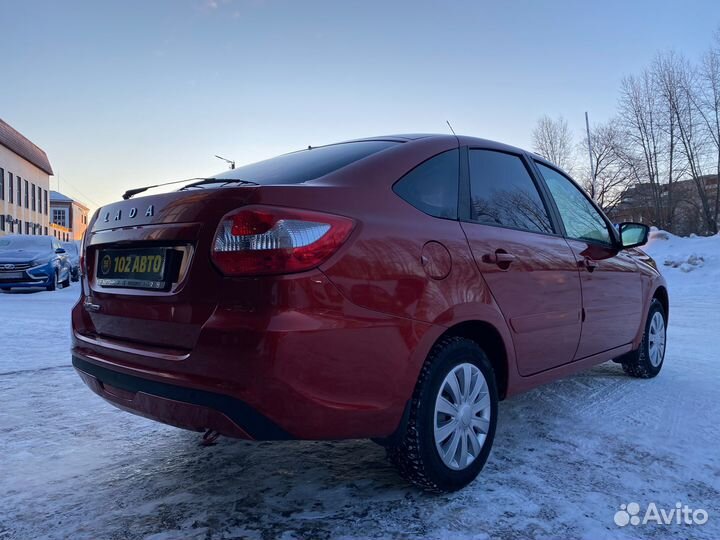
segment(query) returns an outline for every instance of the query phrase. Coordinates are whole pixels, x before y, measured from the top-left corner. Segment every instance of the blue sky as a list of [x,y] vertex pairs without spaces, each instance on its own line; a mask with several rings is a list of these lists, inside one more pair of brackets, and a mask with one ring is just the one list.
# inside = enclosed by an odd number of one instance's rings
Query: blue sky
[[113,2],[0,0],[0,116],[47,151],[64,191],[95,206],[116,200],[126,188],[162,181],[213,174],[225,167],[213,155],[226,155],[241,164],[302,147],[369,135],[409,132],[446,132],[446,118],[458,132],[530,148],[531,130],[541,114],[564,115],[578,138],[588,109],[592,121],[604,121],[614,113],[621,77],[641,70],[660,51],[673,49],[695,58],[711,44],[713,32],[720,26],[720,5],[717,1],[555,2],[410,1],[134,0]]

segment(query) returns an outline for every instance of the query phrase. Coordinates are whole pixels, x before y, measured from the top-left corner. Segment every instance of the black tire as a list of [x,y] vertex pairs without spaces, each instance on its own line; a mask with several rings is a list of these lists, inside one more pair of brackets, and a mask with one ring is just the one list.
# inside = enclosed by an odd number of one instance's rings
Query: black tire
[[79,280],[79,270],[77,271],[73,271],[71,275],[71,281],[74,282],[78,282]]
[[667,324],[667,320],[664,308],[659,300],[653,299],[650,306],[643,336],[640,347],[635,351],[630,352],[619,359],[625,373],[632,377],[641,378],[652,378],[658,375],[662,368],[664,361],[664,347],[662,357],[657,365],[653,365],[650,356],[650,341],[649,336],[651,323],[656,313],[661,314],[666,330]]
[[69,271],[68,274],[66,278],[62,283],[62,287],[65,288],[70,287],[71,285],[71,275]]
[[54,291],[57,289],[59,277],[58,272],[56,269],[55,272],[53,280],[51,284],[46,287],[47,292],[48,291]]
[[[413,394],[407,426],[402,438],[394,444],[386,446],[388,458],[404,478],[427,491],[438,492],[448,492],[461,489],[475,479],[483,467],[490,453],[496,428],[498,398],[494,372],[486,354],[474,341],[459,337],[449,337],[441,340],[431,350],[422,369]],[[486,380],[491,407],[489,425],[484,443],[477,457],[466,468],[459,470],[452,469],[443,462],[435,445],[434,432],[435,401],[445,378],[453,368],[464,363],[472,363],[479,369]]]

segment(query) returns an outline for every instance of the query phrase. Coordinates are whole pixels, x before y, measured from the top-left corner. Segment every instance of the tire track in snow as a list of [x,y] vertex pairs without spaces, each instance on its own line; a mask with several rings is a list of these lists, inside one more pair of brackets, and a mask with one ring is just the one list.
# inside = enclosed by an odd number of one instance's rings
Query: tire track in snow
[[70,369],[74,367],[70,365],[61,365],[59,366],[53,366],[34,369],[16,370],[17,371],[4,372],[0,373],[0,377],[7,376],[11,376],[24,374],[31,373],[39,373],[47,371]]

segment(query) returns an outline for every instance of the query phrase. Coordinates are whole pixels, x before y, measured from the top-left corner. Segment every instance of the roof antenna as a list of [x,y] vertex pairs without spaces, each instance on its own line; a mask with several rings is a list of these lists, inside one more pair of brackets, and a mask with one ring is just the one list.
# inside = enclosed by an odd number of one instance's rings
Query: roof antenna
[[446,122],[448,126],[453,134],[453,135],[457,137],[457,136],[452,126],[448,120],[446,120]]

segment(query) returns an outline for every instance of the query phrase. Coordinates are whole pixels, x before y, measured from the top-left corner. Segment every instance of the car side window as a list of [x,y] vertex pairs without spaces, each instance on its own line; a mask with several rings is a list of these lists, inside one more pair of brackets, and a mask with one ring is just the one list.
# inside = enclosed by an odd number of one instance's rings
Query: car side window
[[519,156],[498,151],[470,149],[469,155],[471,212],[471,219],[479,223],[542,233],[554,233],[551,220],[535,183],[523,161]]
[[540,163],[536,162],[539,169],[557,206],[568,237],[579,240],[595,242],[612,245],[613,241],[606,222],[584,193],[571,181],[559,172]]
[[434,217],[457,219],[459,168],[459,151],[455,149],[441,153],[427,160],[416,167],[394,184],[393,191],[407,202],[419,210]]

